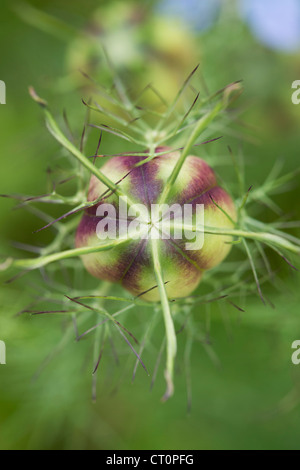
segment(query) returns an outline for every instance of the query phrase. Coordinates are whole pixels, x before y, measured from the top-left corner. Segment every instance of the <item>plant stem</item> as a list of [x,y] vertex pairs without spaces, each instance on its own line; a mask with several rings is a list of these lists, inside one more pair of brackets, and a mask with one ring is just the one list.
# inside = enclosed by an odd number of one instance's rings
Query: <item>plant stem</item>
[[108,250],[123,243],[129,242],[131,240],[130,238],[122,239],[120,238],[106,243],[101,245],[88,247],[84,247],[73,249],[67,250],[36,258],[32,259],[22,259],[16,260],[11,264],[16,267],[31,269],[37,269],[56,261],[69,258],[81,256],[92,253]]
[[167,181],[165,186],[162,192],[159,203],[161,204],[165,203],[170,192],[177,178],[187,156],[196,140],[199,136],[206,128],[211,121],[216,117],[223,107],[223,103],[218,102],[215,106],[210,112],[206,114],[200,119],[199,119],[198,123],[193,130],[170,176]]
[[111,190],[121,198],[126,199],[127,197],[127,201],[133,203],[127,195],[125,195],[118,185],[113,182],[102,172],[79,150],[75,147],[73,143],[66,138],[57,125],[56,122],[50,112],[45,108],[44,111],[46,118],[46,124],[49,131],[60,144],[74,155],[80,163],[99,179],[105,186]]
[[162,400],[165,401],[173,395],[174,389],[173,381],[174,361],[176,355],[177,347],[176,335],[173,320],[171,314],[170,308],[162,273],[162,269],[159,256],[158,247],[158,240],[152,238],[152,243],[151,243],[154,271],[159,290],[160,296],[166,331],[167,353],[165,376],[167,388]]
[[126,204],[132,204],[134,203],[127,194],[124,194],[120,187],[112,181],[91,162],[63,133],[58,126],[55,120],[47,107],[47,103],[40,98],[32,87],[30,87],[29,90],[31,96],[42,108],[44,112],[46,120],[46,125],[49,131],[58,142],[65,148],[87,169],[93,174],[108,188],[120,197],[126,201]]
[[295,254],[300,254],[300,247],[289,241],[284,238],[274,234],[265,232],[255,232],[237,229],[220,228],[216,228],[207,226],[200,228],[194,226],[175,224],[171,223],[173,228],[182,228],[185,230],[205,233],[209,234],[222,235],[227,235],[251,239],[263,242],[271,246],[274,245],[284,249],[286,249]]
[[165,203],[170,192],[175,182],[184,163],[185,159],[188,155],[193,145],[199,136],[208,126],[215,118],[217,115],[227,107],[230,101],[229,99],[230,95],[233,91],[240,90],[241,88],[239,83],[233,83],[224,88],[223,93],[221,98],[215,105],[212,109],[200,118],[195,126],[192,131],[182,152],[180,157],[177,162],[170,176],[167,181],[160,198],[159,203]]

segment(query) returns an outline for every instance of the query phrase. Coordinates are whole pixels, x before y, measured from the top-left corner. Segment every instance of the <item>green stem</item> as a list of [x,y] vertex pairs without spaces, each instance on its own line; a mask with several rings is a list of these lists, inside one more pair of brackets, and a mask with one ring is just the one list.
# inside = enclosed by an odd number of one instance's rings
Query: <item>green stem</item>
[[44,111],[46,118],[46,124],[49,131],[60,144],[74,155],[80,163],[99,179],[105,186],[111,190],[120,197],[130,202],[130,197],[123,192],[118,185],[113,182],[102,172],[78,149],[66,138],[57,125],[53,117],[49,111],[44,107]]
[[120,187],[112,181],[102,172],[93,164],[93,162],[84,155],[63,133],[58,126],[55,120],[49,110],[48,111],[47,103],[40,98],[32,87],[30,87],[29,90],[31,96],[42,108],[44,112],[46,120],[46,125],[49,131],[58,142],[65,148],[87,169],[94,175],[108,188],[116,194],[121,198],[125,200],[127,204],[132,204],[134,203],[127,194],[124,194]]
[[176,355],[177,347],[176,335],[173,320],[171,314],[169,303],[162,274],[162,269],[159,257],[158,246],[158,240],[152,238],[152,243],[151,243],[154,271],[160,295],[166,331],[167,353],[167,357],[165,375],[167,386],[167,388],[162,400],[165,401],[173,395],[174,389],[173,381],[174,361]]
[[213,119],[217,116],[224,106],[223,102],[218,102],[213,109],[202,117],[194,128],[173,170],[170,176],[167,181],[165,186],[162,192],[159,203],[161,204],[165,203],[170,192],[177,178],[186,158],[188,155],[193,145],[199,136],[207,127]]
[[300,247],[292,243],[284,238],[274,234],[265,232],[254,232],[236,229],[221,228],[217,228],[206,226],[202,228],[198,228],[194,226],[183,225],[177,224],[172,224],[172,228],[182,228],[186,230],[205,233],[209,234],[222,235],[227,235],[239,237],[247,238],[263,242],[271,246],[274,245],[284,249],[286,249],[295,254],[300,254]]
[[241,90],[240,84],[236,82],[231,84],[224,88],[223,93],[221,98],[215,105],[212,109],[199,119],[197,123],[193,129],[182,152],[180,157],[177,162],[162,192],[159,202],[161,204],[165,203],[170,192],[175,182],[184,163],[185,159],[188,155],[193,145],[199,136],[208,126],[215,118],[221,111],[225,110],[230,102],[230,96],[233,91]]
[[44,256],[32,259],[21,259],[13,261],[13,266],[28,269],[37,269],[49,264],[53,262],[74,257],[82,256],[88,254],[108,250],[123,243],[125,243],[131,240],[129,237],[125,239],[119,239],[113,240],[101,245],[97,246],[77,248],[59,252]]

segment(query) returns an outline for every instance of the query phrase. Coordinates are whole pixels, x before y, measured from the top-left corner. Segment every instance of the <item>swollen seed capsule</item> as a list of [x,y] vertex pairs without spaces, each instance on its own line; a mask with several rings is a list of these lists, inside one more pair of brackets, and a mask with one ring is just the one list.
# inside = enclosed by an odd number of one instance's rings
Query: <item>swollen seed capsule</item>
[[[183,297],[190,294],[197,286],[205,271],[219,264],[227,255],[230,250],[231,235],[211,233],[213,231],[231,229],[236,216],[233,201],[226,191],[218,186],[215,174],[211,167],[202,159],[194,156],[187,157],[163,206],[158,205],[164,187],[181,153],[165,147],[158,147],[155,152],[169,151],[169,153],[154,158],[150,161],[137,167],[135,165],[142,161],[145,157],[127,156],[112,157],[100,170],[113,181],[117,182],[122,194],[128,197],[126,205],[126,197],[106,192],[107,188],[93,175],[91,179],[88,194],[88,200],[98,202],[86,210],[79,225],[76,236],[76,248],[99,246],[106,239],[113,243],[111,249],[83,255],[82,260],[87,270],[94,276],[100,279],[118,283],[135,295],[146,292],[141,298],[150,301],[159,301],[159,293],[157,289],[152,257],[151,242],[153,238],[158,239],[160,261],[163,269],[162,273],[168,297],[173,298]],[[126,241],[113,244],[122,238]],[[98,200],[103,193],[103,199]]]

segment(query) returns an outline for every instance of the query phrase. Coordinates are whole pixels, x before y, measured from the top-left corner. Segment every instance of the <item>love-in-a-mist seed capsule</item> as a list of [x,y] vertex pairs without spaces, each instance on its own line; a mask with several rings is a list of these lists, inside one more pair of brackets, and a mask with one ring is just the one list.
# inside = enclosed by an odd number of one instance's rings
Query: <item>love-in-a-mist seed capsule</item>
[[[114,182],[119,182],[118,186],[123,194],[128,195],[129,204],[141,204],[145,209],[143,228],[132,240],[129,226],[133,220],[131,216],[124,222],[124,214],[120,215],[120,205],[124,202],[115,194],[107,194],[107,188],[93,175],[91,179],[88,194],[88,201],[95,201],[106,192],[102,200],[85,211],[78,228],[76,236],[76,247],[97,246],[108,234],[115,221],[114,235],[120,236],[120,228],[127,228],[129,240],[108,250],[89,254],[82,256],[83,263],[88,271],[97,278],[120,284],[134,295],[138,295],[144,292],[142,299],[150,301],[159,301],[159,289],[153,288],[156,284],[151,247],[151,238],[154,228],[158,227],[155,235],[158,239],[158,246],[163,279],[166,284],[166,291],[169,299],[187,296],[197,287],[205,271],[221,263],[230,251],[232,236],[209,233],[209,227],[215,229],[232,229],[236,214],[233,202],[228,193],[218,185],[214,171],[203,159],[193,156],[187,157],[165,203],[171,208],[177,207],[177,211],[162,211],[162,217],[151,221],[154,212],[151,207],[158,204],[164,187],[181,153],[165,147],[158,147],[155,152],[170,151],[154,158],[145,164],[135,167],[137,163],[142,161],[146,157],[128,156],[112,157],[100,170]],[[191,237],[197,236],[193,229],[200,219],[206,228],[202,229],[202,243],[194,250]],[[109,218],[107,211],[101,211],[103,204],[112,206],[114,215]],[[183,218],[187,207],[186,215],[192,215],[192,220]],[[203,210],[204,219],[198,218]],[[182,235],[180,238],[180,222],[182,227]],[[170,237],[167,232],[170,227]]]

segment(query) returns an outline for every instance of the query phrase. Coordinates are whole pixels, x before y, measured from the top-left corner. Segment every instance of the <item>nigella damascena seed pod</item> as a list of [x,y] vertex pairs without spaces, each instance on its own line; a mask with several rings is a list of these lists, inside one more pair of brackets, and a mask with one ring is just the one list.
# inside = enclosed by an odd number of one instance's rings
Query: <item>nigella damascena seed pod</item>
[[[155,152],[170,151],[140,166],[134,166],[146,157],[128,156],[112,157],[100,170],[118,185],[123,194],[128,195],[128,205],[114,193],[107,194],[107,188],[93,175],[91,179],[88,194],[88,201],[95,201],[106,192],[105,196],[96,204],[85,211],[77,231],[76,240],[76,247],[97,246],[106,238],[110,239],[123,237],[129,239],[125,243],[117,244],[109,250],[82,255],[84,266],[92,275],[100,279],[118,283],[135,295],[145,292],[141,298],[150,301],[159,301],[159,293],[156,284],[151,247],[151,238],[158,239],[160,258],[167,294],[170,299],[187,296],[196,288],[205,271],[219,264],[227,255],[230,250],[231,235],[211,233],[210,228],[224,230],[234,227],[232,221],[236,216],[233,201],[226,191],[217,184],[215,173],[203,159],[193,156],[187,157],[163,207],[158,204],[164,187],[181,153],[165,147],[158,147]],[[138,204],[138,211],[132,211],[132,204]],[[198,229],[195,233],[195,225]]]

